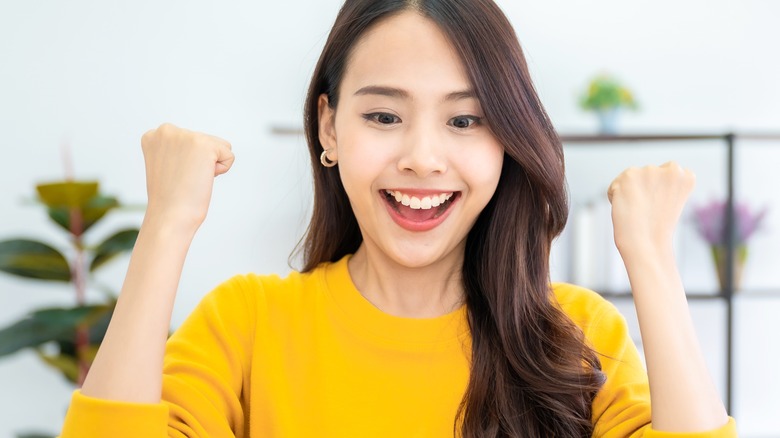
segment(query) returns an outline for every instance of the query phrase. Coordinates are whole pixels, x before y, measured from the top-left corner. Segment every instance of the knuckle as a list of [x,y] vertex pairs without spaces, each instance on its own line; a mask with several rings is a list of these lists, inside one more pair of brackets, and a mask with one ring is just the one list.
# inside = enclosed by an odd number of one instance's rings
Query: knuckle
[[204,138],[208,140],[210,144],[211,144],[219,148],[224,149],[231,150],[232,146],[228,141],[220,137],[212,135],[207,134],[203,134]]
[[626,169],[625,170],[621,176],[623,178],[636,178],[642,171],[642,169],[636,166],[631,166]]
[[172,136],[178,129],[177,127],[170,123],[167,123],[167,122],[160,125],[157,130],[161,136],[166,137]]
[[693,172],[689,170],[687,170],[686,174],[688,182],[691,186],[694,186],[696,184],[697,178],[696,174]]
[[142,146],[146,146],[152,139],[155,133],[154,129],[145,132],[141,137],[141,142]]

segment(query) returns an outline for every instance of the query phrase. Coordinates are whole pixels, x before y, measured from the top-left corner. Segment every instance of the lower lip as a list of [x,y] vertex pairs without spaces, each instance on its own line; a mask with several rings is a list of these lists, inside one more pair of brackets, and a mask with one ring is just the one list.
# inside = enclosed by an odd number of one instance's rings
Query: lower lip
[[426,221],[418,222],[410,220],[402,216],[391,206],[389,201],[380,192],[380,196],[391,218],[401,227],[409,231],[418,232],[428,231],[440,225],[448,216],[457,202],[459,201],[460,196],[458,196],[452,201],[447,209],[439,216]]

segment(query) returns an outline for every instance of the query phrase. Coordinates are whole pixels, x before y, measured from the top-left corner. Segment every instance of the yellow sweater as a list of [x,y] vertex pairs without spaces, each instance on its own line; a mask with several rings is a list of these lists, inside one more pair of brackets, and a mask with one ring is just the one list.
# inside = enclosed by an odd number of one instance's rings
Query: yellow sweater
[[[464,307],[441,317],[426,319],[401,318],[385,314],[363,298],[348,276],[347,257],[307,274],[293,273],[287,277],[247,275],[235,276],[210,292],[167,342],[163,373],[162,403],[142,404],[94,399],[74,390],[61,438],[251,437],[255,438],[350,437],[452,437],[455,413],[467,384],[470,341]],[[649,392],[646,374],[623,318],[611,304],[592,291],[558,282],[553,289],[562,309],[579,325],[599,354],[608,381],[593,402],[594,437],[737,437],[733,420],[719,430],[696,434],[660,433],[651,429]]]

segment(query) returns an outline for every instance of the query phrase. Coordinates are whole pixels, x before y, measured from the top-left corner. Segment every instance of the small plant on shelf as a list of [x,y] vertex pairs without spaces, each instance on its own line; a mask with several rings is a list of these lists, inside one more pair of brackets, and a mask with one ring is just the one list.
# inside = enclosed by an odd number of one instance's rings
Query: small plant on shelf
[[580,105],[582,109],[596,113],[599,119],[600,128],[600,133],[609,135],[617,133],[617,121],[618,115],[621,109],[638,110],[638,105],[632,93],[628,88],[621,84],[619,80],[610,74],[602,73],[591,79],[585,92],[580,98]]
[[[727,246],[729,237],[726,222],[727,202],[722,200],[716,200],[694,208],[694,222],[699,233],[709,246],[711,251],[721,290],[725,290],[727,286],[726,277]],[[742,274],[748,255],[748,239],[762,226],[768,210],[767,206],[759,210],[751,209],[746,203],[734,202],[733,216],[735,225],[733,262],[734,270],[734,286],[737,290],[741,284]]]

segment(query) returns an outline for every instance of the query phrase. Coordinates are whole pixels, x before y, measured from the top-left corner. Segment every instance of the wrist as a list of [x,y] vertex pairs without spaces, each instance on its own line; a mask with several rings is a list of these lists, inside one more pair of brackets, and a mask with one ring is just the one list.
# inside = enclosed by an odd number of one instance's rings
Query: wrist
[[636,240],[627,245],[621,245],[617,247],[627,268],[629,264],[644,264],[655,261],[664,260],[669,260],[673,261],[675,256],[672,243],[660,243],[649,240]]
[[143,220],[141,227],[141,231],[147,234],[158,236],[167,239],[182,240],[191,241],[199,227],[200,224],[194,221],[182,219],[168,215],[150,214],[148,211]]

